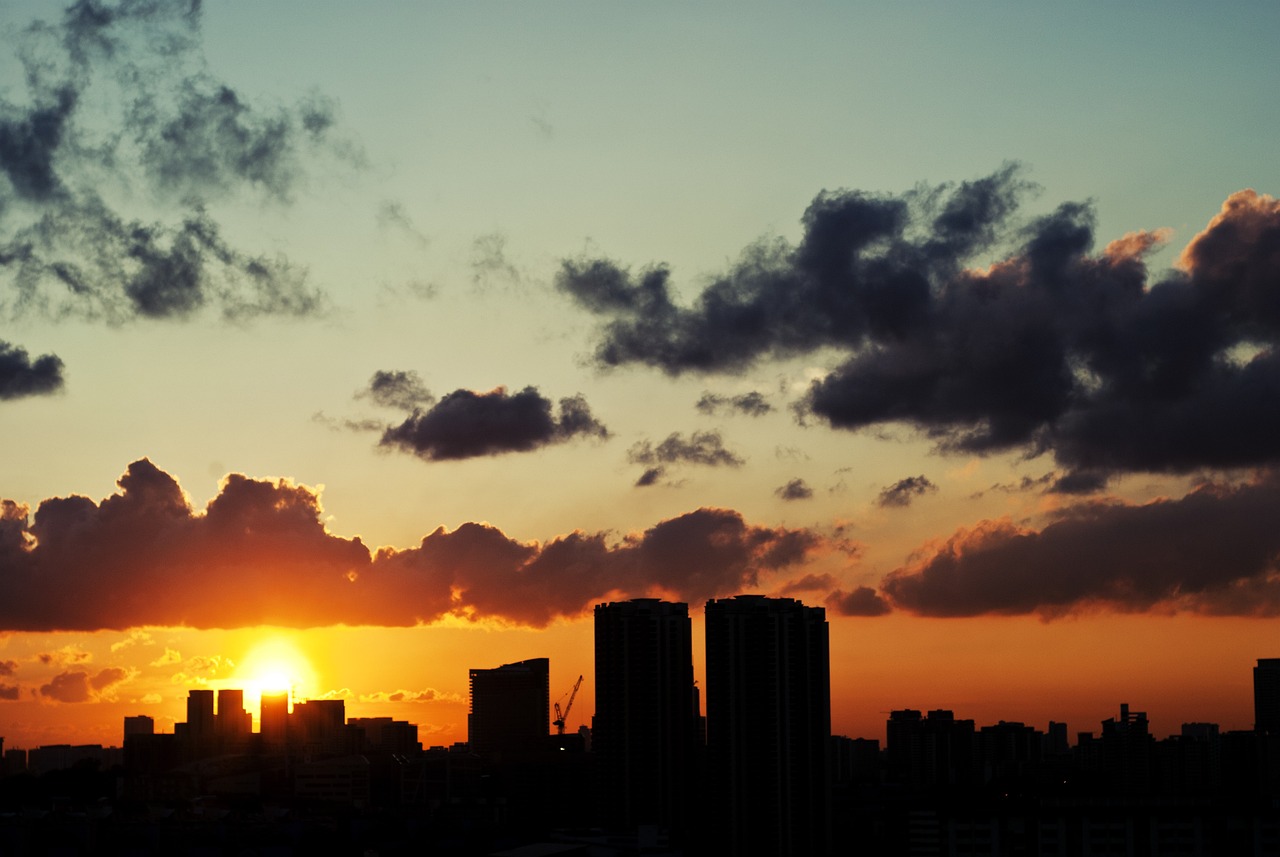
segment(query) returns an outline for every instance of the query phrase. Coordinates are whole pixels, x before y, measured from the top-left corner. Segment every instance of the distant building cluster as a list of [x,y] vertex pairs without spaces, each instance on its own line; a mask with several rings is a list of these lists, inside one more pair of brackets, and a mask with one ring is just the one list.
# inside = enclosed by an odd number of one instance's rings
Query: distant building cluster
[[59,745],[3,752],[5,780],[72,769],[101,771],[120,764],[115,794],[121,807],[186,808],[182,831],[201,829],[198,820],[250,812],[256,826],[272,806],[316,820],[338,813],[370,813],[436,853],[497,853],[496,843],[555,842],[538,854],[630,854],[819,855],[839,853],[935,855],[1049,855],[1280,854],[1280,658],[1259,660],[1253,672],[1255,729],[1221,732],[1216,724],[1187,723],[1178,735],[1156,741],[1145,713],[1122,704],[1117,715],[1071,741],[1066,724],[1051,721],[1045,731],[1014,721],[979,727],[949,710],[895,710],[886,722],[886,742],[830,735],[829,636],[824,612],[792,599],[745,595],[705,603],[706,688],[695,684],[689,606],[646,597],[595,607],[595,712],[591,726],[564,735],[565,720],[581,677],[564,709],[551,701],[548,658],[537,658],[469,671],[468,742],[423,750],[414,724],[387,718],[346,718],[343,700],[290,701],[288,693],[262,694],[257,733],[240,690],[190,690],[186,718],[171,734],[157,734],[150,716],[124,718],[124,749]]

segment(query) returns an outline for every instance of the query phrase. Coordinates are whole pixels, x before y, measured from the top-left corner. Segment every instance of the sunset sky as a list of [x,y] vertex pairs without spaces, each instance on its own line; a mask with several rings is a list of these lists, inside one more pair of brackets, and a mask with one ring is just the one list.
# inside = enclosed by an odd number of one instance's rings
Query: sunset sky
[[0,6],[0,308],[0,732],[6,747],[120,741],[123,715],[151,714],[162,732],[184,718],[187,689],[292,684],[296,698],[345,697],[349,716],[390,716],[418,723],[424,745],[466,740],[467,669],[549,656],[553,701],[586,674],[568,726],[588,724],[593,704],[592,605],[650,594],[689,602],[701,682],[701,608],[707,599],[754,591],[826,606],[831,629],[833,732],[879,738],[891,708],[950,708],[982,725],[1002,719],[1091,731],[1128,701],[1164,736],[1189,720],[1251,728],[1253,661],[1280,653],[1280,187],[1274,3],[585,4],[85,1],[66,10],[19,0]]

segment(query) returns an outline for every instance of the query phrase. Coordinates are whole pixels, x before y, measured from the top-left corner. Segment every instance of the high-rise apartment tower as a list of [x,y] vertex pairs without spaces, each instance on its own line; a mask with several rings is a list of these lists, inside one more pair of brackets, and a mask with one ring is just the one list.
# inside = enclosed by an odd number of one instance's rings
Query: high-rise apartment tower
[[695,794],[694,773],[699,751],[697,737],[698,715],[693,679],[691,629],[687,604],[637,598],[630,601],[601,604],[595,608],[595,683],[596,709],[592,734],[592,749],[599,767],[601,811],[608,827],[632,832],[642,825],[653,825],[681,838],[688,827]]
[[787,598],[744,595],[706,602],[708,780],[714,835],[725,855],[822,855],[829,852],[830,807],[827,750],[830,728],[829,641],[824,610]]

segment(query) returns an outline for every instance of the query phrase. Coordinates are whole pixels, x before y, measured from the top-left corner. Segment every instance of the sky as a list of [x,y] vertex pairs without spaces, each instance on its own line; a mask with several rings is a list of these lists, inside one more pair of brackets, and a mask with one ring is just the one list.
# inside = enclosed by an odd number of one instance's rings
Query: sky
[[123,715],[150,714],[163,732],[184,719],[188,688],[291,686],[296,698],[345,698],[348,714],[415,721],[425,745],[466,740],[467,669],[549,656],[553,701],[586,676],[567,725],[591,722],[593,605],[654,595],[690,603],[700,683],[703,603],[752,591],[826,607],[831,633],[834,732],[880,738],[889,710],[948,708],[983,725],[1000,719],[1094,731],[1124,703],[1148,712],[1157,735],[1198,720],[1251,728],[1253,661],[1280,655],[1280,203],[1276,203],[1275,4],[838,4],[394,3],[87,1],[64,8],[19,0],[0,7],[0,495],[0,733],[7,747],[120,742]]

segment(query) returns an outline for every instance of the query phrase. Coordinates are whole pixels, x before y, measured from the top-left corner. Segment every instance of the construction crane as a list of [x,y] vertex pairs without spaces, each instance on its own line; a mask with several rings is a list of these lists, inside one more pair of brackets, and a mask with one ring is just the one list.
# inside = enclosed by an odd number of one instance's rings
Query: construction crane
[[569,695],[568,701],[563,710],[561,710],[559,700],[554,703],[555,718],[553,723],[557,731],[556,735],[564,735],[565,729],[566,719],[569,713],[579,688],[583,680],[583,676],[580,675],[574,685]]

